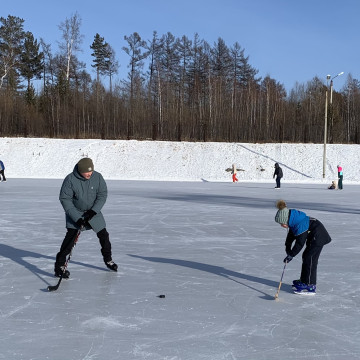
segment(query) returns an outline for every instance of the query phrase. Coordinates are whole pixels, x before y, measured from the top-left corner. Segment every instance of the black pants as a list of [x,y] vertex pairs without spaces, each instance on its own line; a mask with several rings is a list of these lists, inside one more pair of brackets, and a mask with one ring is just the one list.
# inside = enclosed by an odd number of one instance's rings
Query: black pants
[[279,188],[280,188],[280,182],[281,178],[280,177],[276,177],[276,187]]
[[324,245],[325,245],[331,242],[331,238],[324,226],[320,221],[312,218],[310,220],[309,230],[307,234],[306,247],[302,255],[302,267],[300,281],[307,284],[312,284],[316,285],[317,277],[317,269],[318,261],[319,257]]
[[338,175],[338,189],[343,189],[342,180],[343,182],[343,175]]
[[[58,269],[65,264],[67,255],[70,254],[72,248],[77,234],[78,229],[72,229],[68,228],[64,239],[61,246],[60,250],[56,256],[55,269]],[[111,245],[108,232],[105,228],[100,231],[97,234],[101,247],[101,252],[105,263],[112,260]]]
[[2,176],[4,182],[5,180],[6,182],[6,176],[5,178],[4,170],[0,170],[0,181]]
[[300,279],[302,283],[316,285],[317,279],[317,270],[318,260],[321,252],[324,246],[314,246],[308,245],[302,255],[302,266],[301,275]]

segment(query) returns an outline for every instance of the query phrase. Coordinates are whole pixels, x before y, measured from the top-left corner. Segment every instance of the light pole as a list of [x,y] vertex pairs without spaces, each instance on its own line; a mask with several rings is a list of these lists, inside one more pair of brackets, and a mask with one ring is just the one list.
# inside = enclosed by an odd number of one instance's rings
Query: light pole
[[331,128],[333,127],[333,109],[332,105],[333,99],[333,79],[334,79],[339,76],[345,73],[343,71],[332,78],[330,82],[330,107],[329,105],[330,112]]
[[[327,134],[327,124],[328,104],[328,82],[330,79],[330,106],[331,112],[332,110],[332,103],[333,83],[333,79],[345,73],[341,72],[335,76],[331,78],[331,75],[327,75],[327,84],[325,98],[325,114],[324,135],[324,139],[323,160],[323,178],[325,178],[326,168],[326,154]],[[332,118],[332,112],[331,113],[331,120]]]
[[327,120],[328,102],[328,81],[330,80],[331,76],[332,75],[327,75],[327,83],[325,97],[325,115],[324,134],[324,138],[323,157],[323,178],[325,178],[326,160],[326,151],[327,133]]
[[343,72],[341,72],[335,76],[332,79],[331,77],[330,86],[330,106],[332,105],[332,101],[333,87],[333,79],[334,79],[339,76],[345,73]]

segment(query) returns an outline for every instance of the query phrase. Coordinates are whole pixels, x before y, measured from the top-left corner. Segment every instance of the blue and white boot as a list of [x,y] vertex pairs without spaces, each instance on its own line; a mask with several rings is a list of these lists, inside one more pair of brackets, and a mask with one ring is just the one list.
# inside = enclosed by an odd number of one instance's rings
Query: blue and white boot
[[315,295],[316,293],[316,285],[312,284],[305,284],[300,282],[293,285],[293,289],[295,294],[306,295]]

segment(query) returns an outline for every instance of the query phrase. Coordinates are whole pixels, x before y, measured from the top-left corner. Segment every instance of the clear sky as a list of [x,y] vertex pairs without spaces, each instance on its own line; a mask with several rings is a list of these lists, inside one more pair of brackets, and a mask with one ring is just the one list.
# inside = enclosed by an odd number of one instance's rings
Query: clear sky
[[126,78],[128,57],[121,48],[127,44],[123,37],[137,31],[143,40],[150,40],[154,30],[161,36],[169,32],[178,37],[185,35],[191,40],[196,32],[212,46],[220,36],[230,48],[237,41],[249,57],[249,64],[259,70],[259,75],[263,77],[268,75],[284,85],[288,91],[293,88],[296,82],[305,83],[316,76],[326,81],[326,74],[333,76],[344,71],[343,75],[334,80],[334,89],[340,91],[348,75],[360,80],[360,49],[359,45],[360,25],[360,0],[303,0],[299,1],[285,0],[151,0],[64,0],[60,1],[48,0],[17,0],[15,1],[1,1],[0,16],[5,17],[11,15],[23,18],[25,30],[33,33],[36,38],[42,37],[46,43],[51,43],[53,52],[57,51],[58,43],[61,39],[61,33],[58,26],[77,11],[82,20],[81,31],[84,36],[82,47],[84,53],[78,54],[79,58],[87,64],[87,71],[92,72],[91,64],[92,60],[90,46],[97,32],[114,48],[120,66],[118,78],[122,79]]

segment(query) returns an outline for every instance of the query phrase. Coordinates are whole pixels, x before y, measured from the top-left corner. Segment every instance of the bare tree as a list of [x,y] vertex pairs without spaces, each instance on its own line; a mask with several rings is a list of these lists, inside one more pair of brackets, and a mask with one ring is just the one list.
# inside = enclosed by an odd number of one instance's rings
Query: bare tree
[[135,94],[137,91],[136,86],[140,85],[143,65],[143,60],[148,56],[148,52],[143,50],[147,49],[146,48],[146,42],[141,39],[140,35],[136,32],[135,32],[129,36],[124,36],[124,40],[128,41],[128,46],[122,48],[125,52],[130,57],[129,66],[130,70],[128,74],[128,77],[130,81],[130,92],[129,96],[130,104],[130,113],[128,118],[127,127],[127,138],[130,139],[133,134],[135,105]]
[[119,64],[116,58],[116,54],[114,49],[108,44],[107,43],[106,50],[106,63],[105,70],[104,74],[108,76],[109,76],[109,86],[110,94],[112,94],[112,88],[113,88],[112,84],[113,76],[118,73],[119,65]]
[[66,60],[66,64],[65,77],[67,81],[69,81],[70,73],[70,69],[72,58],[77,52],[81,51],[81,46],[83,39],[83,35],[80,33],[81,19],[77,12],[69,18],[65,18],[67,19],[59,25],[59,28],[62,33],[62,42],[60,42],[59,47],[63,55]]

